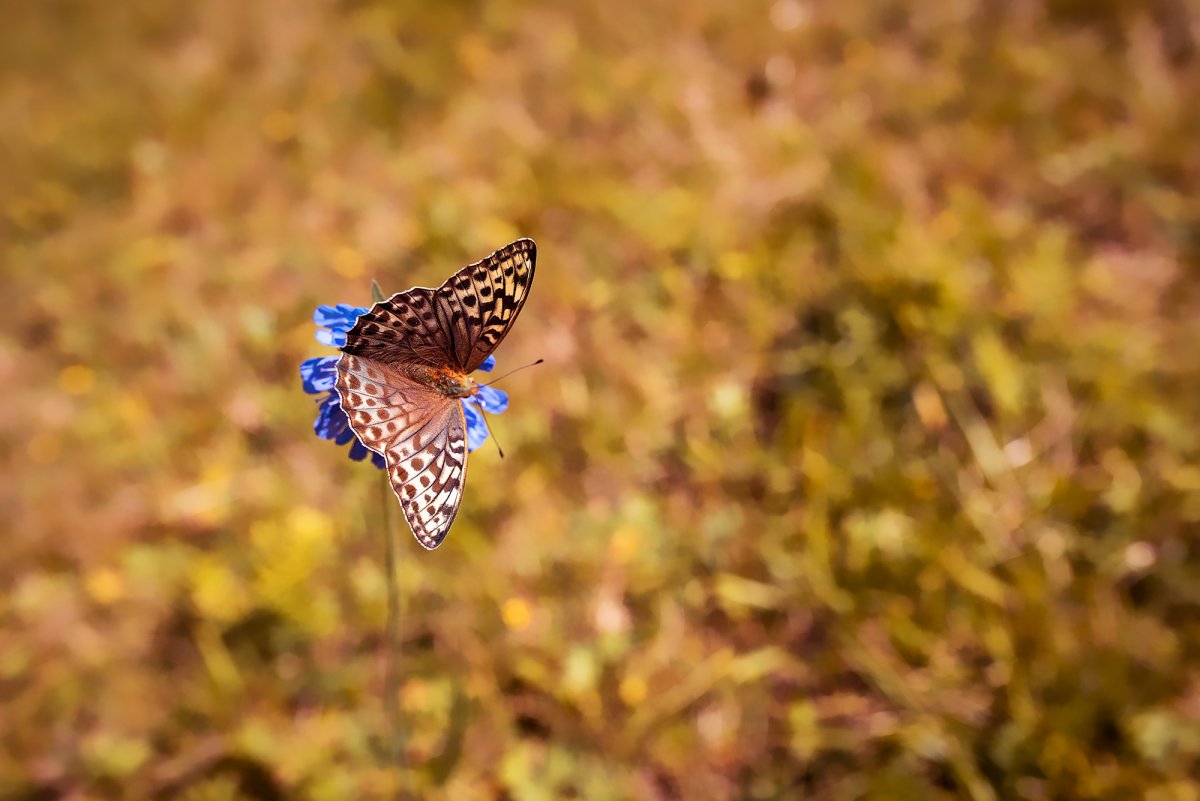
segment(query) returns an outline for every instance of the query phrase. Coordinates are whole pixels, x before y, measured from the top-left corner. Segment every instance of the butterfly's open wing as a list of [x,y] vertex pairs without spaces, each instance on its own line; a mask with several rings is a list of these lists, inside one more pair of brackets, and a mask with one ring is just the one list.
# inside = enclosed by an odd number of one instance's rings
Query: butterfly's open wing
[[358,319],[348,333],[344,352],[392,364],[413,360],[438,367],[451,367],[463,373],[472,373],[502,341],[523,306],[533,279],[536,259],[536,245],[531,239],[521,239],[502,248],[483,260],[466,266],[436,289],[414,288],[378,303]]
[[457,366],[453,356],[452,327],[443,322],[446,313],[435,298],[438,290],[416,287],[373,305],[367,313],[359,316],[347,334],[342,351],[386,364],[419,363],[437,367]]
[[501,342],[508,332],[524,304],[534,276],[536,257],[536,246],[532,239],[521,239],[506,246],[479,262],[465,266],[437,290],[435,298],[443,319],[451,332],[452,356],[464,373],[473,372]]
[[365,446],[384,456],[391,485],[401,504],[406,519],[419,543],[431,551],[442,542],[457,514],[463,494],[467,448],[465,419],[461,403],[413,381],[385,363],[345,353],[338,360],[336,386],[342,405],[356,434]]

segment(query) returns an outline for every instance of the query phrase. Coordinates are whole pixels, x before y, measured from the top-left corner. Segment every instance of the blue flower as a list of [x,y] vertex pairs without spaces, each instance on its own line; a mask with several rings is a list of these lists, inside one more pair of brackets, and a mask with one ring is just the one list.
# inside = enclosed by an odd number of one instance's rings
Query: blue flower
[[[482,413],[499,414],[507,410],[509,401],[507,393],[487,386],[481,386],[477,395],[462,400],[467,426],[467,435],[468,451],[473,451],[483,446],[489,435]],[[495,367],[494,356],[488,356],[478,369],[490,373]]]
[[354,434],[347,416],[341,407],[339,397],[334,387],[336,380],[336,366],[339,356],[311,358],[302,363],[300,368],[303,387],[307,393],[324,396],[319,401],[317,418],[314,424],[314,431],[320,438],[332,440],[340,447],[352,442],[348,456],[355,461],[362,461],[369,453],[375,466],[382,468],[386,465],[384,458],[366,448]]
[[[369,453],[376,467],[385,468],[384,458],[365,447],[354,433],[347,416],[340,406],[340,400],[335,388],[337,356],[308,358],[300,366],[302,384],[306,393],[320,396],[314,431],[320,438],[332,440],[340,447],[352,442],[348,456],[355,461],[362,461]],[[480,387],[477,395],[461,400],[467,424],[468,451],[473,451],[483,446],[489,435],[482,413],[498,414],[507,410],[509,400],[506,392],[489,387]],[[319,305],[314,313],[314,321],[319,327],[315,337],[321,344],[337,348],[345,345],[346,335],[358,317],[369,310],[364,307],[358,307],[347,304],[339,304],[335,306]],[[478,369],[490,373],[495,367],[494,356],[488,356]]]
[[316,334],[316,339],[323,344],[337,348],[344,346],[346,341],[346,335],[358,317],[370,310],[364,307],[357,307],[347,304],[338,304],[334,306],[323,305],[318,306],[314,313],[314,321],[320,328]]

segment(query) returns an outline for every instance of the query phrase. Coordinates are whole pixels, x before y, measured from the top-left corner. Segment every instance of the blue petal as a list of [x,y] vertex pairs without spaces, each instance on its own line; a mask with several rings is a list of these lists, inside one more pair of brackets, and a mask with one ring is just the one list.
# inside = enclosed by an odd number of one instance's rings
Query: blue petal
[[336,393],[331,392],[327,398],[321,402],[318,413],[318,417],[314,423],[314,429],[317,435],[325,439],[336,439],[349,429],[349,420],[341,408]]
[[355,461],[362,461],[370,451],[356,438],[350,448],[349,453],[349,458]]
[[[319,403],[318,414],[314,424],[314,432],[322,438],[332,440],[339,446],[351,444],[348,454],[352,460],[361,461],[370,453],[373,465],[383,469],[386,464],[384,457],[369,450],[358,440],[335,392],[337,356],[308,359],[300,367],[303,387],[310,394],[328,393]],[[313,317],[315,323],[322,328],[316,332],[316,339],[323,344],[333,347],[345,346],[346,335],[359,316],[367,312],[369,308],[337,303],[337,306],[321,305],[315,311]]]
[[358,317],[369,310],[365,307],[358,307],[347,304],[338,304],[334,306],[322,305],[315,309],[313,317],[315,323],[322,328],[316,334],[317,339],[323,344],[335,347],[342,347],[345,343],[345,335],[354,324]]
[[468,452],[473,451],[483,446],[489,435],[483,415],[473,403],[465,400],[462,403],[467,425],[467,436]]
[[494,370],[496,363],[495,357],[490,354],[477,369],[487,372],[490,372]]
[[353,431],[347,418],[347,425],[337,436],[334,443],[342,447],[353,440],[356,440],[356,436]]
[[313,316],[314,321],[318,326],[345,333],[351,328],[358,317],[370,310],[365,307],[357,307],[350,304],[337,304],[336,306],[322,305],[317,307]]
[[337,348],[343,347],[346,342],[346,334],[342,331],[334,331],[323,329],[317,329],[316,336],[317,341],[324,345]]
[[338,357],[317,357],[306,360],[301,364],[300,369],[304,391],[310,394],[318,394],[333,390],[336,380],[336,366]]
[[492,414],[500,414],[507,410],[509,402],[509,398],[506,392],[485,386],[480,386],[477,395],[472,398],[485,412]]
[[322,401],[314,428],[318,436],[332,440],[340,447],[352,442],[348,456],[356,461],[362,461],[369,452],[372,457],[372,463],[380,469],[386,466],[385,458],[371,451],[361,444],[349,423],[349,419],[341,408],[336,392],[330,392],[327,398]]

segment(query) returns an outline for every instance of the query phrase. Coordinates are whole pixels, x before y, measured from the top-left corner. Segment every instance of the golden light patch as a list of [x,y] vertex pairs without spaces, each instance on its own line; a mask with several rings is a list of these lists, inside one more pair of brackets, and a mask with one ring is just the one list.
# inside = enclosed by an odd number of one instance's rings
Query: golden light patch
[[919,418],[927,430],[941,430],[948,424],[948,415],[937,390],[931,385],[927,383],[922,383],[915,388],[913,395],[913,402]]
[[277,143],[284,143],[295,136],[296,124],[294,116],[288,112],[280,109],[276,109],[266,113],[261,120],[260,127],[265,137]]
[[934,219],[932,225],[935,232],[938,236],[944,240],[953,238],[962,232],[962,223],[956,214],[949,210],[942,210]]
[[723,278],[730,280],[740,280],[752,275],[754,268],[754,261],[747,253],[739,251],[728,251],[723,253],[718,257],[717,270]]
[[641,545],[641,535],[635,528],[627,526],[615,531],[609,543],[609,552],[614,561],[623,563],[629,561],[638,551]]
[[95,375],[93,370],[85,365],[76,364],[65,367],[61,370],[58,377],[58,383],[60,388],[69,395],[80,396],[88,394],[93,390],[95,382]]
[[353,279],[361,276],[365,269],[365,261],[361,254],[355,249],[348,247],[340,247],[332,256],[332,267],[336,272],[344,277]]
[[89,595],[97,602],[107,605],[121,599],[126,593],[126,587],[121,574],[110,568],[100,568],[87,574],[85,581],[85,587]]
[[618,691],[621,700],[628,706],[635,706],[643,702],[646,698],[648,694],[648,687],[645,679],[640,676],[634,675],[624,677],[619,686]]
[[502,621],[510,629],[516,631],[522,630],[528,626],[532,617],[532,607],[524,598],[514,597],[505,601],[501,610]]

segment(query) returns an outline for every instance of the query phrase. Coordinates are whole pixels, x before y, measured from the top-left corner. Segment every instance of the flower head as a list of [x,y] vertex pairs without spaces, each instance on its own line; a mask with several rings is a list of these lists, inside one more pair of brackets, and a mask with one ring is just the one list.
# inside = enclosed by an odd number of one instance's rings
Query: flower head
[[[500,414],[507,410],[509,401],[507,393],[489,386],[480,386],[477,395],[462,400],[467,426],[468,451],[473,451],[483,446],[489,434],[482,412],[493,414]],[[495,368],[495,358],[489,355],[478,369],[490,373]]]
[[[307,359],[300,366],[302,385],[306,393],[318,396],[318,412],[313,431],[321,438],[331,440],[340,446],[350,443],[349,457],[360,462],[370,453],[374,465],[382,469],[385,465],[384,457],[367,449],[357,438],[346,414],[342,409],[336,387],[336,367],[339,356],[326,356]],[[468,451],[474,451],[484,444],[489,435],[482,413],[499,414],[508,408],[508,395],[502,390],[481,386],[477,395],[461,399],[466,420]],[[345,304],[318,306],[314,313],[314,321],[319,327],[315,338],[324,345],[339,348],[345,345],[347,332],[352,328],[357,318],[369,309]],[[478,368],[488,373],[495,368],[495,359],[490,355]]]
[[302,383],[306,392],[322,396],[319,401],[317,418],[314,423],[314,431],[320,438],[332,440],[339,446],[352,442],[348,456],[355,461],[362,461],[369,452],[373,463],[380,468],[385,467],[385,459],[380,455],[370,451],[360,442],[350,426],[350,421],[340,405],[340,400],[335,388],[337,356],[310,358],[301,364]]

